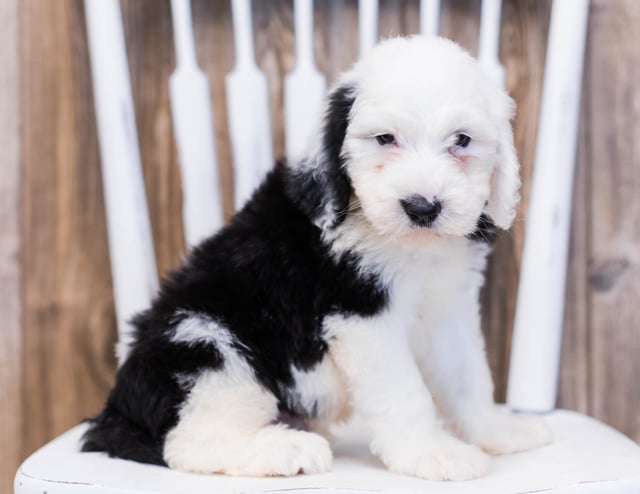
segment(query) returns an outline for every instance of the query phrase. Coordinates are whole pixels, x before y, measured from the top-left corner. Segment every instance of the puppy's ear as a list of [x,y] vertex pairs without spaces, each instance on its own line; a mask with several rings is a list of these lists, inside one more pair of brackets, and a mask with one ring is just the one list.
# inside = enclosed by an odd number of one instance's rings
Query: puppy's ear
[[334,227],[341,223],[345,218],[351,194],[351,183],[345,169],[346,158],[342,152],[343,145],[349,122],[349,115],[356,97],[355,84],[343,83],[329,93],[324,117],[321,125],[319,138],[310,156],[297,165],[292,171],[291,179],[288,186],[288,194],[316,225],[322,228]]
[[499,117],[500,123],[499,128],[497,156],[492,178],[490,195],[487,207],[487,212],[497,226],[506,230],[512,225],[516,212],[516,207],[520,199],[519,190],[521,184],[519,173],[519,164],[514,146],[513,133],[510,120],[513,113],[514,103],[509,97],[505,95],[506,109]]

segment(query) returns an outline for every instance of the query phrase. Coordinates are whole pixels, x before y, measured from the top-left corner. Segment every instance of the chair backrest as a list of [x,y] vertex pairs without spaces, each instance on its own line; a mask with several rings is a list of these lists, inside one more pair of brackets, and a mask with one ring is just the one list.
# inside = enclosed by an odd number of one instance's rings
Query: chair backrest
[[[555,402],[562,321],[572,183],[588,0],[558,0],[553,3],[534,171],[523,258],[507,400],[513,408],[538,411],[552,410]],[[121,359],[129,339],[128,318],[148,305],[158,286],[154,252],[145,195],[119,0],[85,0],[85,5],[103,175],[110,250],[120,344],[118,354]],[[208,82],[196,61],[189,0],[171,0],[177,65],[170,81],[171,105],[183,184],[183,216],[187,245],[193,245],[222,225],[222,213]],[[228,123],[233,154],[236,208],[240,207],[268,170],[264,165],[273,161],[266,79],[254,61],[250,0],[231,0],[236,64],[226,81]],[[285,82],[286,153],[295,157],[305,145],[327,84],[314,66],[312,43],[312,0],[295,0],[296,66]],[[480,27],[479,61],[498,82],[504,83],[504,71],[499,60],[501,0],[483,0]],[[360,54],[366,53],[377,40],[378,0],[358,1]],[[424,34],[438,33],[440,0],[420,0],[420,29]]]

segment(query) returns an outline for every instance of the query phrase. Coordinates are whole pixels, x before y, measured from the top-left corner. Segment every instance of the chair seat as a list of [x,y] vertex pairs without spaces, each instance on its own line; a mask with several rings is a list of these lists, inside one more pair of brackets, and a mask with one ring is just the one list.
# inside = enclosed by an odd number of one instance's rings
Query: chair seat
[[363,446],[342,441],[334,445],[335,460],[331,473],[315,475],[301,475],[290,478],[241,478],[216,475],[200,475],[177,472],[166,468],[110,458],[100,453],[80,453],[77,442],[87,426],[80,425],[63,434],[31,455],[19,468],[15,481],[15,494],[74,494],[81,493],[104,494],[163,493],[182,494],[269,493],[284,492],[348,494],[375,492],[412,493],[503,493],[546,492],[561,493],[640,492],[640,447],[626,436],[595,420],[571,411],[557,410],[545,416],[554,434],[554,444],[534,451],[493,458],[491,474],[483,478],[466,482],[431,482],[390,473]]

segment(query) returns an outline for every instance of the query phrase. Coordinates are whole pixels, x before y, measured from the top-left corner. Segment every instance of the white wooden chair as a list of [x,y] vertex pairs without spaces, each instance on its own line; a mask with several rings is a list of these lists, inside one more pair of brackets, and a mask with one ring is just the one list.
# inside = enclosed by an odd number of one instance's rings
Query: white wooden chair
[[[334,446],[335,462],[331,473],[287,478],[254,479],[184,474],[170,469],[109,458],[100,453],[79,453],[78,441],[86,425],[77,426],[38,450],[21,465],[14,480],[16,494],[82,494],[293,492],[372,492],[499,493],[550,492],[557,493],[640,492],[640,447],[622,434],[592,419],[570,411],[554,410],[563,306],[571,190],[576,134],[588,0],[556,0],[553,6],[535,165],[520,286],[508,390],[508,406],[516,410],[544,413],[554,435],[554,444],[534,451],[494,458],[490,476],[466,483],[432,482],[388,473],[365,449],[346,439]],[[127,341],[127,317],[147,305],[158,285],[145,198],[135,122],[118,0],[85,0],[107,212],[110,247],[120,341]],[[178,66],[170,81],[172,109],[181,164],[184,193],[184,222],[188,246],[214,231],[222,224],[207,80],[196,65],[188,0],[172,0]],[[236,196],[243,200],[265,173],[264,164],[272,162],[266,99],[266,82],[253,60],[250,0],[232,0],[237,65],[227,79],[230,130],[236,170]],[[289,153],[296,154],[310,129],[303,124],[315,110],[326,84],[313,65],[309,31],[311,27],[311,0],[295,0],[297,65],[286,84],[286,110]],[[479,60],[496,79],[504,78],[497,54],[500,12],[500,0],[483,0]],[[375,42],[377,27],[377,0],[360,0],[360,41],[362,54]],[[421,1],[421,30],[431,33],[437,31],[439,0]],[[254,142],[254,154],[242,155],[239,148],[248,148],[247,142]],[[236,95],[252,93],[250,107]],[[301,100],[298,93],[301,86],[311,95]],[[239,146],[239,128],[243,128],[243,146]],[[211,212],[194,216],[192,210]]]

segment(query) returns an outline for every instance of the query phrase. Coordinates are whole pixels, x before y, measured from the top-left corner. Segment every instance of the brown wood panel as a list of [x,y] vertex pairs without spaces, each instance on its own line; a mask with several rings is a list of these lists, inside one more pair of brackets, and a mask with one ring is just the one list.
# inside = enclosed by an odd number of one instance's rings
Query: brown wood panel
[[590,200],[588,205],[590,254],[589,259],[590,358],[591,380],[590,412],[640,441],[640,366],[638,362],[640,353],[640,316],[637,308],[640,297],[640,145],[640,58],[638,28],[640,21],[640,2],[632,0],[607,1],[596,0],[592,2],[588,51],[586,102],[589,128],[588,161]]
[[420,29],[419,22],[419,0],[381,0],[379,3],[379,18],[378,27],[379,37],[383,39],[390,37],[403,36],[418,33]]
[[[579,133],[572,206],[572,216],[566,286],[566,302],[558,390],[558,406],[579,411],[585,413],[589,412],[590,379],[589,356],[589,336],[590,332],[588,274],[589,244],[589,219],[590,185],[588,181],[588,165],[590,161],[588,146],[590,136],[588,123],[591,117],[588,111],[586,91],[582,93],[581,122]],[[588,88],[588,78],[586,72],[583,84]]]
[[11,493],[14,474],[21,460],[22,439],[21,434],[23,411],[21,399],[23,377],[21,362],[22,348],[19,263],[20,257],[19,194],[19,121],[18,0],[0,1],[0,58],[2,65],[0,72],[0,244],[0,418],[0,445],[0,493]]
[[357,60],[359,51],[358,33],[357,0],[337,0],[328,2],[315,2],[315,21],[316,27],[315,60],[317,66],[326,76],[330,85],[334,83],[339,74],[348,69]]
[[105,221],[82,4],[80,0],[53,2],[46,0],[20,1],[21,15],[20,54],[22,131],[21,135],[23,272],[24,343],[23,438],[24,455],[100,408],[111,382],[115,363],[112,347],[115,331]]
[[472,0],[442,0],[441,7],[439,35],[452,39],[468,50],[471,54],[476,55],[479,36],[479,26],[480,2]]

